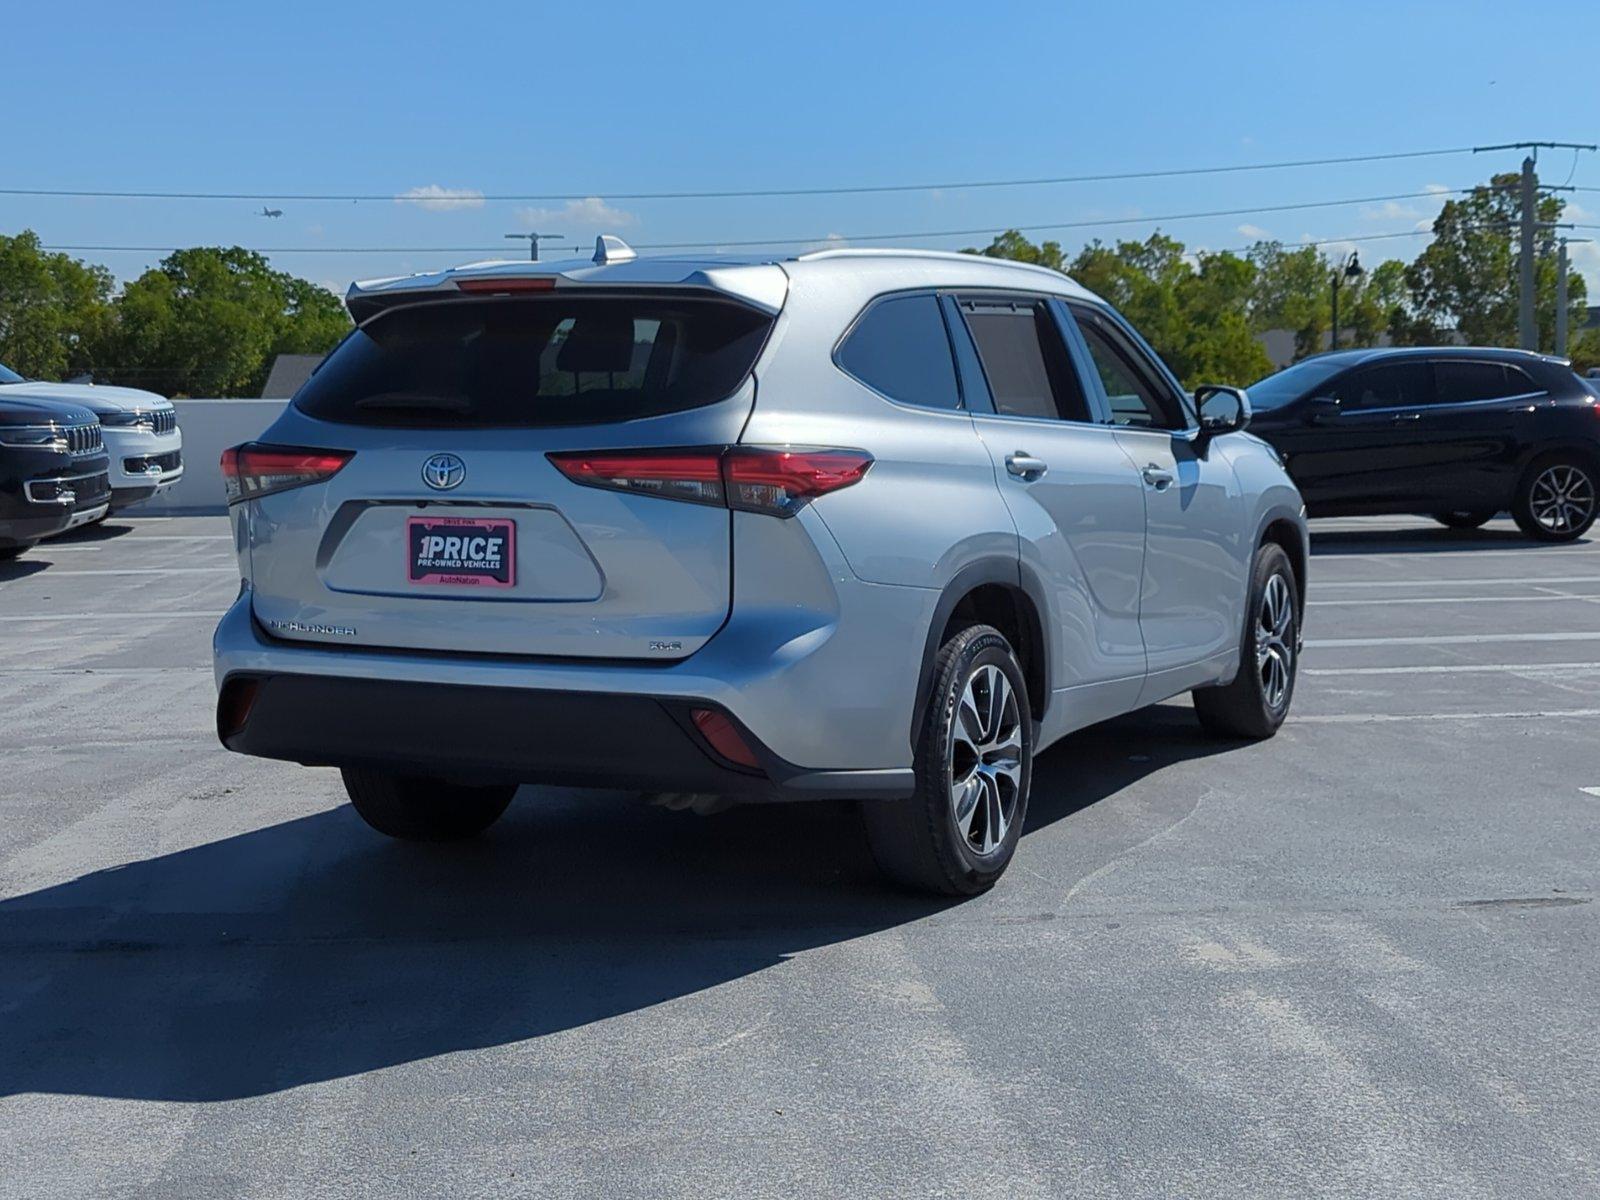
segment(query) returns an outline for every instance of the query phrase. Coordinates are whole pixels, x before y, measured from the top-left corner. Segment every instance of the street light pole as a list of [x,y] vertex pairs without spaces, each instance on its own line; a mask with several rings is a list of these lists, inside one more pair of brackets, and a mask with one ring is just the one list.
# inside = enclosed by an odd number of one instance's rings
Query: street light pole
[[1357,278],[1365,273],[1359,262],[1357,252],[1352,251],[1341,267],[1335,270],[1331,279],[1332,301],[1332,327],[1330,343],[1330,350],[1338,350],[1340,338],[1339,313],[1339,291],[1344,280]]

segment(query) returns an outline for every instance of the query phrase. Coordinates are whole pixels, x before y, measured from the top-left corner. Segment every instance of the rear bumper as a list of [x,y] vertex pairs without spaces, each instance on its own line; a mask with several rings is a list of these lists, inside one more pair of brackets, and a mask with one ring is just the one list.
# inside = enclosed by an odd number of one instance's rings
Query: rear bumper
[[234,674],[225,683],[219,698],[218,735],[228,750],[315,766],[360,766],[469,783],[529,783],[733,795],[752,800],[778,801],[838,797],[892,797],[910,794],[911,771],[808,771],[784,762],[741,726],[740,734],[763,766],[755,771],[724,760],[697,731],[689,713],[707,703],[635,694],[589,693],[287,674]]

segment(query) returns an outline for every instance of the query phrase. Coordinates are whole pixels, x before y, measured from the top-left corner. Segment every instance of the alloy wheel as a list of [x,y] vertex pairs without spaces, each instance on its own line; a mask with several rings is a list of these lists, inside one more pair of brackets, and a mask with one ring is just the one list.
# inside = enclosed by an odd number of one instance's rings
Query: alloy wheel
[[1269,708],[1276,712],[1286,704],[1293,673],[1295,648],[1293,636],[1294,604],[1287,580],[1280,574],[1272,574],[1264,587],[1256,628],[1256,648],[1258,668],[1263,694]]
[[1542,529],[1553,534],[1567,533],[1584,525],[1594,513],[1596,501],[1595,483],[1588,473],[1580,467],[1572,464],[1556,464],[1545,469],[1533,482],[1529,496],[1529,508],[1535,520]]
[[1004,841],[1016,814],[1022,779],[1023,733],[1016,694],[1007,676],[998,667],[986,664],[978,667],[966,681],[951,728],[949,754],[949,788],[951,807],[958,833],[980,856],[994,853]]

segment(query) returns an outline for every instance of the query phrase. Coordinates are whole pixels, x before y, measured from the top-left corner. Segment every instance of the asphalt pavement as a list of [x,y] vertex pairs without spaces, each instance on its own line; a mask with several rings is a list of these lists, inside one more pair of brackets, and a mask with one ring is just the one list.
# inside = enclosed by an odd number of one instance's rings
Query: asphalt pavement
[[1207,741],[1184,703],[1165,704],[1077,734],[1040,757],[1027,832],[1012,870],[991,894],[957,905],[901,896],[877,882],[848,806],[742,808],[708,817],[651,807],[628,795],[525,788],[503,822],[472,844],[418,847],[385,841],[347,808],[336,773],[227,755],[214,741],[208,635],[238,586],[224,518],[115,520],[0,566],[0,1196],[8,1197],[940,1197],[1569,1197],[1600,1193],[1600,539],[1555,548],[1528,544],[1505,520],[1466,534],[1403,518],[1315,523],[1306,655],[1291,720],[1273,741],[1250,745]]

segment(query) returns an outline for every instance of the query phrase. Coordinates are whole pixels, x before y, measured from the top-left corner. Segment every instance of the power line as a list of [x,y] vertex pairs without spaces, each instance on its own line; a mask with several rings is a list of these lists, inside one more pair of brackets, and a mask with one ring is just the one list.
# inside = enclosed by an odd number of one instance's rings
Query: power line
[[66,198],[165,200],[327,202],[384,202],[473,205],[483,202],[580,201],[600,194],[617,201],[736,199],[834,195],[852,195],[1007,188],[1198,176],[1415,159],[1473,153],[1473,146],[1423,150],[1256,163],[1095,173],[1052,177],[865,185],[686,191],[616,192],[604,188],[573,192],[484,194],[462,190],[459,194],[343,193],[152,191],[114,189],[0,188],[0,195]]
[[[637,243],[634,248],[652,250],[738,248],[825,243],[833,240],[856,242],[992,236],[998,228],[1025,232],[1039,232],[1145,224],[1296,211],[1399,200],[1427,198],[1459,194],[1473,189],[1452,189],[1448,191],[1422,191],[1278,205],[1130,217],[1089,219],[1066,222],[992,225],[980,228],[863,234],[839,234],[686,242]],[[484,246],[442,246],[292,247],[254,247],[256,252],[266,254],[323,254],[404,253],[409,254],[492,253],[500,248]],[[43,248],[54,251],[170,253],[177,246],[52,244]]]

